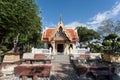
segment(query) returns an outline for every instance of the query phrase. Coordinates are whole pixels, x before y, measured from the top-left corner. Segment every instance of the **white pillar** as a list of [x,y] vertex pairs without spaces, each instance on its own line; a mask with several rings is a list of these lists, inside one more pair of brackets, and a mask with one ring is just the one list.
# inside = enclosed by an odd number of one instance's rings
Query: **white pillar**
[[47,48],[47,43],[44,43],[44,48]]
[[65,43],[64,48],[64,53],[66,56],[67,52],[67,43]]
[[52,51],[52,48],[51,47],[49,49],[51,55]]
[[34,47],[32,47],[32,53],[34,53]]
[[56,54],[55,47],[55,42],[52,42],[53,50],[53,54],[55,55]]
[[67,42],[66,47],[66,53],[69,54],[69,46]]
[[73,45],[73,49],[76,49],[75,43],[71,44]]

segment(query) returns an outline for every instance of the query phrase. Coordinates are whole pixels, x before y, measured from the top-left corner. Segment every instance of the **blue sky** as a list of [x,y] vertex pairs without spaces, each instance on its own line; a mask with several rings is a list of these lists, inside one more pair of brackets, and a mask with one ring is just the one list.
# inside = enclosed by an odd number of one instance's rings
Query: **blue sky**
[[56,26],[58,23],[60,19],[60,15],[62,16],[62,20],[65,26],[66,27],[75,28],[77,26],[82,26],[80,25],[87,26],[89,28],[96,29],[102,21],[109,19],[113,19],[117,20],[119,19],[120,21],[120,0],[37,0],[37,4],[39,8],[42,12],[40,15],[42,18],[43,28],[49,27],[50,28],[56,27]]

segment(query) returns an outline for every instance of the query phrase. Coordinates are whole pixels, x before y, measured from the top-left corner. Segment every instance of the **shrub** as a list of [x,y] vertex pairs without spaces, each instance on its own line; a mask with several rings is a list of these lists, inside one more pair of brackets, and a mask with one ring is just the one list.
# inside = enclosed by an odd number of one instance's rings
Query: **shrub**
[[3,52],[4,51],[0,51],[0,56],[4,55]]
[[70,57],[74,57],[74,54],[70,53],[69,55]]
[[7,47],[6,46],[2,46],[1,49],[4,53],[5,52],[7,51]]

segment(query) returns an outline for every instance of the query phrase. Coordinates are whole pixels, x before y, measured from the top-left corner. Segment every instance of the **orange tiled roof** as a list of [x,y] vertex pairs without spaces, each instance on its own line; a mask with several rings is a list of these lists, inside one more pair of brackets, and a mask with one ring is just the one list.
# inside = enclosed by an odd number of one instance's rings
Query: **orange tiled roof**
[[[45,31],[42,37],[42,41],[44,42],[48,41],[48,39],[52,34],[55,29],[50,29],[50,28],[46,30]],[[76,34],[75,30],[71,29],[66,29],[66,31],[70,34],[68,35],[72,38],[72,42],[80,40],[78,38],[77,32]]]
[[44,34],[44,37],[47,38],[49,37],[54,30],[55,29],[47,29]]
[[75,31],[72,29],[66,29],[67,31],[68,33],[69,31],[70,37],[74,38],[75,36]]

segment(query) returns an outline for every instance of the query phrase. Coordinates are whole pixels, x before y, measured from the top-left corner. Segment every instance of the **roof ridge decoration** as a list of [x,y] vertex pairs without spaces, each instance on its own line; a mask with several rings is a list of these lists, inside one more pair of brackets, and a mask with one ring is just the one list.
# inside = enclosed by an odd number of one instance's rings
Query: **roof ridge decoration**
[[70,38],[70,35],[68,31],[66,31],[66,29],[63,24],[62,19],[60,16],[60,22],[59,20],[58,24],[55,29],[51,34],[49,38],[49,41],[51,41],[59,29],[61,27],[65,33],[69,40],[73,40]]
[[62,23],[62,16],[60,16],[60,23]]

